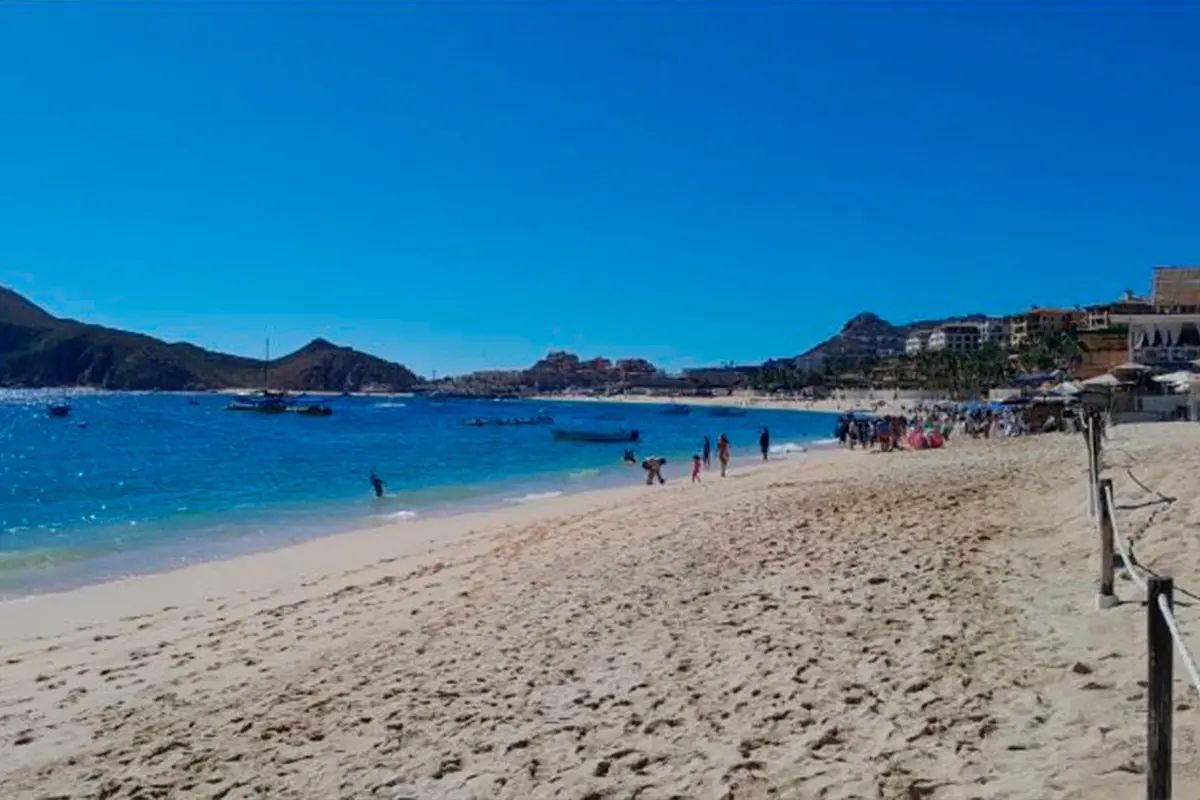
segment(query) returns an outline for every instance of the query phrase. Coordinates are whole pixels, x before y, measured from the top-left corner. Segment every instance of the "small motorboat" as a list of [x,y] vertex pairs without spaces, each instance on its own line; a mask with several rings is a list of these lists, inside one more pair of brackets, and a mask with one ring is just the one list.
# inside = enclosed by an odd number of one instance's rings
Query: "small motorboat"
[[56,402],[48,405],[47,410],[48,416],[55,418],[62,418],[68,416],[71,409],[70,405],[64,402]]
[[638,430],[600,431],[576,429],[551,429],[554,440],[586,442],[638,442],[640,435]]
[[318,402],[316,403],[297,403],[292,406],[291,410],[298,415],[323,417],[332,415],[333,409],[325,403]]
[[227,410],[253,412],[265,414],[280,414],[289,410],[289,404],[284,398],[270,395],[265,395],[260,397],[252,396],[240,396],[236,398],[227,406]]
[[532,417],[510,418],[485,418],[479,417],[462,420],[463,425],[471,427],[498,426],[519,426],[553,424],[553,418],[547,415],[540,415]]

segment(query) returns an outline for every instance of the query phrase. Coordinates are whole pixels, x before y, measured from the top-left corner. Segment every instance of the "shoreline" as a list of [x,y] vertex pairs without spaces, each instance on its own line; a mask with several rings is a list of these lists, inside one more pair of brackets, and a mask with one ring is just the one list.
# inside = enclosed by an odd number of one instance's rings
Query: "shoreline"
[[[112,584],[119,584],[143,578],[278,553],[314,542],[388,531],[421,535],[422,526],[433,526],[462,517],[485,517],[509,510],[542,507],[549,502],[598,493],[645,488],[640,465],[592,468],[571,467],[477,484],[454,484],[436,488],[450,493],[466,489],[466,497],[440,500],[427,505],[409,503],[403,492],[385,494],[388,511],[379,511],[379,500],[372,500],[373,510],[362,508],[342,516],[322,517],[322,522],[295,537],[288,522],[240,522],[241,532],[227,536],[190,538],[182,543],[159,541],[133,551],[112,551],[56,563],[47,569],[44,565],[16,567],[0,578],[0,606]],[[836,449],[816,438],[797,448],[791,440],[774,445],[770,464],[811,457]],[[666,452],[668,482],[687,482],[690,468],[682,454]],[[737,470],[754,469],[764,465],[756,456],[745,453],[735,455],[731,467]],[[313,501],[304,507],[327,512],[345,506],[344,500]],[[289,508],[288,518],[295,517],[302,507]],[[13,550],[8,554],[20,556],[34,551]],[[216,511],[213,518],[228,516],[230,512]],[[111,565],[129,565],[121,569]]]
[[[0,599],[0,610],[20,607],[34,610],[78,602],[88,609],[115,601],[123,605],[122,615],[144,613],[155,603],[139,599],[160,591],[184,591],[178,602],[199,602],[200,586],[252,582],[255,576],[275,574],[282,584],[308,580],[315,564],[325,571],[360,563],[362,557],[416,557],[430,552],[429,547],[450,547],[488,527],[503,528],[523,524],[530,524],[584,507],[606,507],[658,491],[696,491],[689,482],[689,472],[669,473],[666,485],[645,486],[641,468],[629,472],[637,480],[621,486],[583,487],[576,491],[531,498],[529,502],[496,502],[482,508],[465,508],[372,526],[358,526],[260,550],[254,550],[62,589]],[[766,462],[746,456],[733,459],[730,476],[746,477],[800,463],[814,463],[848,453],[837,448],[818,448],[806,452],[802,460],[784,454]],[[0,648],[12,641],[14,631],[10,617],[0,622]],[[703,474],[707,482],[722,480],[715,469]],[[20,623],[14,628],[21,636]],[[124,608],[126,602],[138,606]]]

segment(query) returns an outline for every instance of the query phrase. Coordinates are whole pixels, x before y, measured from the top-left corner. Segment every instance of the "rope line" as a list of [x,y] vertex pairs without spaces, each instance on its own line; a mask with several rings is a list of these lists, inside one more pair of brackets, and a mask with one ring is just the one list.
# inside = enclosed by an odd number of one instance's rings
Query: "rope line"
[[[1191,680],[1193,689],[1200,698],[1200,670],[1187,646],[1172,610],[1164,595],[1160,595],[1156,598],[1158,608],[1168,628],[1179,656]],[[1136,562],[1122,537],[1117,523],[1113,493],[1110,485],[1106,488],[1102,502],[1107,503],[1114,536],[1114,541],[1121,553],[1127,572],[1142,591],[1148,594],[1149,590],[1147,582],[1139,573],[1140,569],[1154,575]],[[1148,492],[1156,494],[1166,499],[1162,494],[1149,489],[1134,477],[1135,482]]]
[[1114,540],[1122,556],[1127,572],[1143,592],[1148,592],[1148,584],[1138,571],[1141,567],[1133,558],[1131,553],[1120,533],[1115,514],[1115,502],[1112,491],[1111,486],[1107,486],[1102,501],[1107,503],[1114,536]]
[[1186,646],[1171,609],[1164,595],[1158,595],[1157,600],[1157,605],[1170,632],[1180,657],[1191,679],[1194,691],[1200,696],[1200,672]]

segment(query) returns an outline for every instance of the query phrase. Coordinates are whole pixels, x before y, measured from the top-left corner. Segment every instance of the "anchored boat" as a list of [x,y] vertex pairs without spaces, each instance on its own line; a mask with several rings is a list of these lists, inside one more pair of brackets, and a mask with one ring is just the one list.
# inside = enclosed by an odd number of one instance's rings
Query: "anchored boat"
[[637,442],[639,438],[639,430],[602,431],[575,429],[551,429],[554,440],[589,442]]

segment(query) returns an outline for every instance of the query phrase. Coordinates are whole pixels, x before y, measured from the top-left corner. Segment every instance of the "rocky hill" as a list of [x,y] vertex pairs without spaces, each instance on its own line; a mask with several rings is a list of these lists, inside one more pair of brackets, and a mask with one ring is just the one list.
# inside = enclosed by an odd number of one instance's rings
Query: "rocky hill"
[[[0,286],[0,386],[21,387],[87,386],[108,389],[161,390],[257,388],[263,384],[263,361],[218,353],[189,344],[164,342],[153,337],[55,317],[14,292]],[[351,391],[374,385],[398,391],[409,389],[420,379],[407,368],[318,338],[301,349],[271,363],[270,382],[273,388],[316,391]]]
[[972,314],[945,319],[923,320],[895,325],[870,312],[863,312],[850,319],[838,333],[795,358],[796,365],[804,369],[819,370],[827,360],[834,359],[844,362],[860,361],[864,359],[899,355],[904,353],[906,339],[913,331],[932,329],[951,322],[981,321],[988,318],[982,314]]

